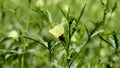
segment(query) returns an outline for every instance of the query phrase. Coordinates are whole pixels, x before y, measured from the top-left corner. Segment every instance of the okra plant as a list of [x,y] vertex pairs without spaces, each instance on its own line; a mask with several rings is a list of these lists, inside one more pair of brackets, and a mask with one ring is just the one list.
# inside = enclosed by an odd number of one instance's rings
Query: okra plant
[[[89,15],[90,8],[92,11],[92,7],[90,6],[91,0],[88,0],[84,1],[80,0],[82,6],[75,8],[75,4],[76,5],[78,6],[77,2],[79,2],[79,0],[71,0],[69,5],[63,7],[62,0],[54,0],[56,3],[52,3],[52,1],[42,0],[38,0],[37,2],[33,0],[27,0],[23,1],[27,4],[23,5],[23,6],[19,4],[22,4],[21,0],[18,0],[19,5],[17,5],[17,2],[13,0],[9,1],[14,3],[18,6],[13,9],[6,9],[6,5],[7,1],[3,1],[1,0],[0,3],[1,10],[0,13],[1,15],[0,24],[5,23],[4,25],[8,24],[6,20],[11,17],[11,22],[16,22],[12,26],[16,26],[11,29],[11,26],[9,27],[11,30],[8,34],[4,34],[4,31],[0,33],[0,66],[1,68],[5,68],[10,66],[10,68],[14,67],[17,68],[115,68],[113,67],[118,68],[120,67],[119,65],[120,61],[117,61],[120,59],[119,54],[120,51],[119,46],[119,34],[120,34],[117,30],[107,29],[111,26],[112,26],[110,22],[115,23],[115,22],[111,20],[115,17],[114,14],[115,13],[117,8],[120,8],[119,5],[120,2],[116,0],[112,1],[113,0],[97,0],[101,7],[96,16],[100,19],[97,19],[97,17],[93,18],[93,19],[86,16]],[[54,9],[54,5],[58,7],[56,9],[55,7],[55,11],[53,10],[49,10],[52,8],[46,8],[52,4]],[[19,11],[24,9],[23,13]],[[56,12],[59,13],[57,17]],[[36,2],[36,6],[35,6],[34,2]],[[89,18],[89,21],[85,21]],[[9,13],[10,11],[10,17],[9,15],[8,11]],[[94,12],[91,13],[94,15]],[[50,1],[50,4],[46,4],[49,3]],[[0,27],[2,27],[1,24]],[[22,24],[20,23],[23,22]]]

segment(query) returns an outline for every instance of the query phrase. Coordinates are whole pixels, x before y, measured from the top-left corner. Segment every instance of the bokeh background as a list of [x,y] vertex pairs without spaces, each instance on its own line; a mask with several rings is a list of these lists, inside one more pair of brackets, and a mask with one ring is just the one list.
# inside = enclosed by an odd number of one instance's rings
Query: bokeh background
[[[33,10],[37,8],[36,7],[41,9],[45,11],[47,10],[51,13],[52,19],[54,24],[58,24],[65,21],[65,19],[63,15],[58,6],[60,6],[67,11],[69,6],[71,7],[73,11],[73,16],[78,17],[85,3],[86,3],[86,6],[85,11],[79,23],[85,24],[90,32],[93,29],[94,25],[92,22],[97,22],[102,20],[105,7],[102,5],[100,0],[0,0],[0,68],[18,68],[20,67],[20,63],[22,47],[26,45],[26,50],[24,56],[25,68],[64,68],[64,59],[65,51],[61,45],[60,43],[53,51],[52,59],[51,63],[49,59],[49,54],[48,50],[39,44],[31,40],[26,39],[28,40],[22,38],[18,43],[18,39],[3,39],[9,36],[11,31],[17,33],[17,36],[25,36],[40,40],[44,43],[49,42],[47,41],[52,40],[52,44],[53,44],[59,40],[54,37],[54,36],[50,34],[48,30],[50,29],[49,24],[45,22],[41,16]],[[113,48],[106,43],[101,41],[99,38],[95,37],[89,43],[86,48],[72,66],[71,68],[120,68],[120,58],[115,52],[114,48]],[[116,1],[117,1],[117,7],[113,13],[108,13],[106,17],[106,21],[104,27],[100,30],[104,29],[104,34],[107,34],[104,36],[109,42],[111,38],[112,40],[112,34],[111,34],[114,30],[117,34],[118,42],[120,37],[119,33],[120,25],[120,0],[108,0],[109,4],[110,2],[109,8],[113,7]],[[75,35],[71,49],[73,51],[73,55],[80,49],[78,48],[85,40],[85,29],[81,24],[78,29],[78,31]],[[106,5],[107,0],[102,0]],[[120,52],[120,48],[118,48],[118,53]],[[29,24],[26,23],[30,22],[29,23]]]

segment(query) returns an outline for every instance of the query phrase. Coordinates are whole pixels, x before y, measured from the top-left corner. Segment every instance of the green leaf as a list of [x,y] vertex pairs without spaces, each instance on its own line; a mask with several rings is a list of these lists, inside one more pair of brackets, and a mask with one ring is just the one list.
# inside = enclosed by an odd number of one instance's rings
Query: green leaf
[[118,44],[118,40],[117,35],[115,31],[113,31],[113,36],[115,43],[116,49],[118,49],[119,45]]
[[51,23],[48,17],[43,10],[42,10],[38,8],[37,8],[32,11],[34,11],[38,13],[49,25]]
[[44,41],[39,41],[34,39],[30,37],[24,36],[23,36],[20,38],[25,38],[33,41],[40,44],[46,48],[48,49],[48,46],[44,43],[42,42]]
[[106,6],[106,10],[110,9],[109,8],[110,3],[109,0],[107,0]]
[[47,10],[48,18],[51,24],[53,21],[52,20],[52,16],[50,12]]
[[106,40],[101,36],[99,34],[99,38],[108,44],[114,48],[115,48],[110,42]]
[[116,1],[113,8],[112,7],[112,12],[114,12],[117,7],[117,1]]
[[9,37],[4,37],[0,42],[0,44],[7,40],[12,39]]
[[0,49],[0,52],[9,52],[13,53],[20,54],[19,51],[13,50],[12,50]]
[[96,24],[95,28],[90,32],[90,36],[91,36],[103,25],[104,21],[100,21],[100,22]]
[[67,19],[67,15],[63,8],[59,6],[58,7],[66,19]]
[[59,41],[55,43],[51,48],[52,51],[57,45],[61,43],[61,41]]
[[67,12],[67,20],[70,20],[71,16],[70,13],[71,15],[71,10],[70,5]]
[[114,39],[110,37],[109,39],[111,42],[111,43],[114,47],[115,48],[116,48]]
[[104,30],[99,30],[97,31],[90,36],[90,38],[91,38],[99,34],[104,32]]
[[77,20],[76,19],[76,23],[78,23],[83,15],[84,12],[86,7],[86,2],[81,12],[80,13],[80,14]]
[[84,26],[86,30],[88,37],[89,38],[90,38],[89,35],[89,31],[86,25],[84,23]]
[[90,20],[91,23],[95,26],[96,26],[96,23],[92,20]]
[[6,54],[5,57],[5,59],[7,59],[12,55],[10,54]]
[[103,6],[106,4],[101,0],[100,1]]
[[89,68],[88,65],[85,60],[81,59],[79,59],[80,63],[79,61],[78,65],[82,65],[80,64],[84,65],[85,68]]

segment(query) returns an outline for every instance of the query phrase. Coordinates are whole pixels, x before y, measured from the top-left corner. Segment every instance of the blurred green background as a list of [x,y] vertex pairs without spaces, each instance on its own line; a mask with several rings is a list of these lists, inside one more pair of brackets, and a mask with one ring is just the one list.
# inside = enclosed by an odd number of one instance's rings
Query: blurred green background
[[[47,10],[51,13],[54,25],[60,23],[64,21],[64,17],[58,6],[60,6],[66,10],[66,12],[69,6],[71,7],[73,11],[73,16],[78,17],[85,3],[87,3],[86,6],[85,11],[80,21],[80,23],[85,24],[90,32],[93,29],[94,25],[91,21],[96,22],[101,21],[105,7],[102,5],[100,0],[0,0],[0,68],[18,68],[20,67],[21,59],[21,55],[22,47],[26,45],[26,50],[24,55],[25,67],[26,68],[63,68],[64,64],[64,59],[65,51],[61,45],[60,43],[53,51],[52,60],[52,62],[50,62],[49,57],[49,51],[39,44],[31,40],[27,40],[23,38],[22,39],[18,41],[13,39],[3,39],[7,37],[8,37],[11,31],[16,31],[14,32],[18,34],[18,36],[27,36],[38,40],[42,40],[45,43],[50,40],[54,41],[51,43],[53,44],[59,40],[52,36],[48,31],[50,28],[48,24],[43,19],[39,14],[34,11],[34,9],[39,8],[45,11]],[[95,37],[90,42],[87,46],[86,48],[72,66],[71,68],[120,68],[120,57],[117,56],[114,49],[104,42],[101,42],[99,38]],[[105,29],[104,33],[107,34],[112,33],[113,30],[114,32],[119,33],[120,25],[120,0],[112,0],[108,0],[110,3],[109,8],[113,7],[115,2],[116,1],[117,1],[117,7],[113,13],[108,13],[106,17],[106,22],[103,29]],[[80,50],[78,48],[85,39],[85,30],[84,28],[81,24],[78,29],[79,29],[78,33],[76,33],[75,37],[76,41],[73,41],[73,45],[72,45],[71,49],[75,54],[77,50]],[[108,35],[104,37],[109,41],[112,37],[112,35]],[[101,0],[106,4],[107,0]],[[118,53],[120,52],[120,48],[118,48]],[[117,37],[120,38],[120,35],[118,34]],[[26,23],[30,22],[29,23],[29,24]]]

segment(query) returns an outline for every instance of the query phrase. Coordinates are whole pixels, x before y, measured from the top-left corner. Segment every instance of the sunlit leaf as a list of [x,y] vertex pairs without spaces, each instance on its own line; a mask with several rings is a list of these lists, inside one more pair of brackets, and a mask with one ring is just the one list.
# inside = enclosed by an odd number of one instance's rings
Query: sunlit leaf
[[114,39],[113,38],[109,38],[109,39],[114,47],[115,48],[116,48]]
[[48,16],[48,20],[49,18],[50,23],[52,23],[52,17],[51,13],[47,10]]
[[10,54],[6,54],[5,57],[5,59],[7,59],[12,55]]
[[104,32],[104,30],[99,30],[97,31],[90,36],[90,38],[91,38],[99,34]]

